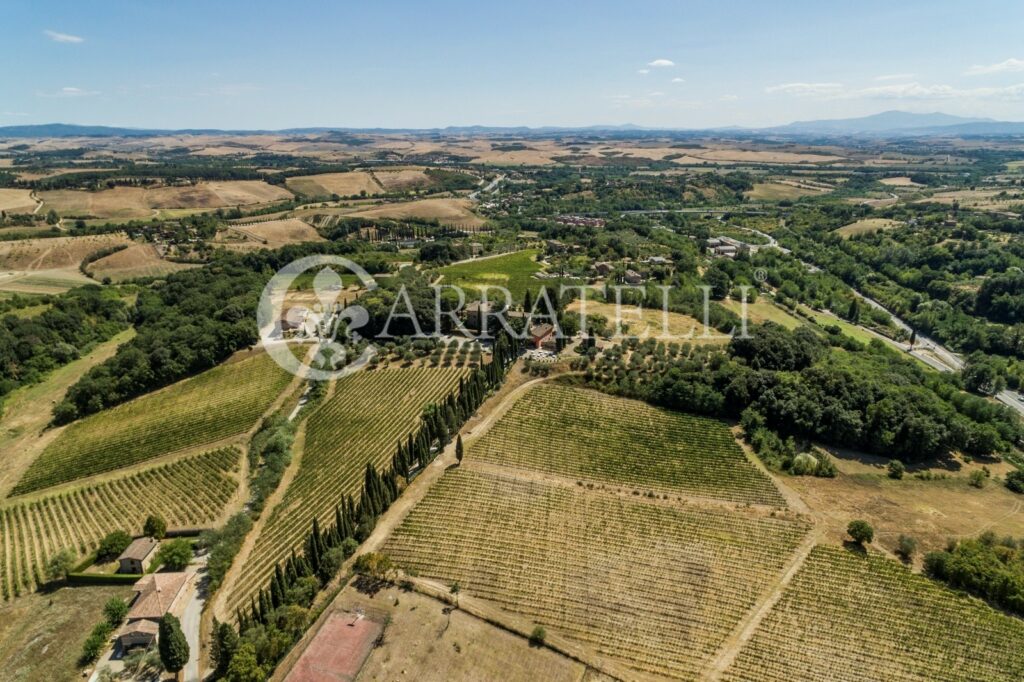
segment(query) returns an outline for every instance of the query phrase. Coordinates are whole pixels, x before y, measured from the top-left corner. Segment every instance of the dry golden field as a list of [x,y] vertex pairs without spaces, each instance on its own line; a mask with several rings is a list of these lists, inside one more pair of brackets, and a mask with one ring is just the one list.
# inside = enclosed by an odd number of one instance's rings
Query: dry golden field
[[372,174],[360,171],[341,173],[331,173],[306,176],[300,176],[289,178],[286,183],[288,187],[297,192],[312,196],[337,194],[341,196],[348,196],[359,195],[364,192],[368,195],[375,195],[385,192],[384,188],[374,178]]
[[0,188],[0,210],[13,214],[30,213],[36,209],[38,203],[31,196],[31,191],[26,189],[16,189]]
[[445,198],[434,198],[383,205],[360,210],[346,215],[350,217],[383,218],[399,219],[409,218],[435,219],[441,223],[469,227],[478,227],[484,224],[484,220],[472,211],[473,202],[467,199]]
[[35,239],[0,242],[0,270],[44,270],[68,268],[76,268],[86,256],[106,248],[121,244],[132,245],[131,240],[123,233]]
[[78,190],[53,190],[40,193],[45,209],[53,209],[63,216],[92,216],[98,218],[125,219],[154,217],[162,209],[180,209],[201,210],[272,202],[291,198],[292,194],[283,188],[254,180],[240,181],[208,182],[190,186],[173,186],[148,189],[133,187],[119,187],[93,192]]
[[195,266],[172,262],[162,259],[153,245],[149,244],[135,244],[129,247],[98,260],[89,265],[88,270],[91,276],[99,280],[109,277],[114,282],[119,282],[135,278],[148,277],[158,277]]
[[323,237],[309,224],[294,218],[293,218],[232,225],[227,228],[228,233],[234,233],[271,248],[274,248],[288,244],[319,241],[324,241]]
[[881,231],[893,229],[900,227],[903,223],[895,220],[878,218],[867,218],[855,222],[837,229],[835,232],[845,238],[865,234],[869,234]]

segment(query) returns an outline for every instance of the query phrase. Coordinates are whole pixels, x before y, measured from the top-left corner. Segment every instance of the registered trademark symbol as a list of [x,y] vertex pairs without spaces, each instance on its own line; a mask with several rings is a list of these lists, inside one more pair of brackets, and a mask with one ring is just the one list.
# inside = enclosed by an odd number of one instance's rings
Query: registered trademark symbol
[[754,278],[759,282],[766,282],[768,275],[766,270],[762,268],[757,268],[754,272]]

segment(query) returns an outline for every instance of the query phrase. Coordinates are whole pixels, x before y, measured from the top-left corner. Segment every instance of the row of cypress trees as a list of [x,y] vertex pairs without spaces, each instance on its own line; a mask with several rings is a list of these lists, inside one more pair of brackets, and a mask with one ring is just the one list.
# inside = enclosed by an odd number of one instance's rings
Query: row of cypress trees
[[251,601],[248,610],[240,608],[235,613],[240,634],[258,624],[268,625],[274,611],[286,603],[286,596],[300,579],[315,575],[323,586],[332,578],[338,566],[327,560],[328,553],[339,547],[354,551],[356,544],[370,535],[378,517],[396,500],[401,491],[399,479],[410,480],[413,474],[435,458],[451,440],[463,423],[475,412],[491,390],[499,386],[521,349],[519,341],[504,333],[495,340],[492,362],[461,379],[457,388],[453,389],[441,402],[429,405],[424,411],[419,426],[410,433],[406,442],[399,442],[390,466],[380,473],[371,463],[367,463],[358,503],[348,494],[335,508],[333,523],[325,530],[321,529],[319,519],[314,518],[303,552],[297,553],[293,550],[288,559],[276,566],[269,582]]

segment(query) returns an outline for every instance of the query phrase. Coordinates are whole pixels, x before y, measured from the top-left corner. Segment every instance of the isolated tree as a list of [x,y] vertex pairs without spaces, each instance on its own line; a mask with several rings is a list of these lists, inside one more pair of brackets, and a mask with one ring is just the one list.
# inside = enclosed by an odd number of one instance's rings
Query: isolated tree
[[544,645],[546,638],[546,631],[543,627],[538,625],[532,631],[528,639],[530,646],[539,647]]
[[47,212],[46,219],[47,224],[52,225],[58,224],[60,220],[59,216],[55,210],[53,208]]
[[913,349],[917,337],[916,330],[911,330],[911,333],[909,341],[909,349]]
[[1012,491],[1018,493],[1024,493],[1024,471],[1016,470],[1007,474],[1005,478],[1005,485]]
[[851,302],[847,312],[847,317],[850,321],[855,323],[859,321],[860,315],[860,305],[858,299],[854,298]]
[[859,519],[850,522],[847,528],[847,532],[856,544],[863,546],[866,543],[872,542],[874,532],[872,526],[865,521]]
[[126,532],[122,530],[118,530],[110,533],[101,540],[97,550],[97,559],[113,559],[120,555],[132,543],[132,537]]
[[454,596],[456,609],[459,605],[459,595],[461,590],[460,586],[458,582],[454,582],[450,588],[450,593]]
[[167,525],[162,516],[155,514],[151,514],[146,518],[143,529],[144,535],[160,540],[165,537],[167,529]]
[[64,579],[74,566],[75,554],[69,549],[63,549],[52,557],[48,562],[46,566],[46,576],[48,580],[53,581]]
[[159,651],[162,664],[168,672],[177,673],[183,669],[188,662],[190,652],[188,643],[178,620],[173,614],[166,613],[161,620],[159,627]]
[[458,464],[459,462],[460,466],[464,456],[464,450],[461,435],[459,435],[456,442],[455,454]]
[[892,459],[888,464],[887,468],[889,477],[897,480],[902,479],[905,473],[906,469],[905,465],[900,460]]

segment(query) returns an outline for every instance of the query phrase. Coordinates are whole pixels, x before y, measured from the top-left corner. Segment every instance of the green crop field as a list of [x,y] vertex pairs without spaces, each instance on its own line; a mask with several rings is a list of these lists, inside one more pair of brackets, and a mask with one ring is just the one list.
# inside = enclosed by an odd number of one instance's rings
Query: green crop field
[[[507,288],[511,293],[514,304],[521,304],[527,289],[535,291],[545,283],[533,277],[541,268],[535,259],[538,252],[534,250],[526,250],[502,256],[487,258],[445,267],[440,271],[443,276],[441,284],[458,286],[471,290],[484,286],[501,286]],[[500,300],[501,293],[493,290],[488,293],[491,300]],[[473,291],[467,291],[467,297],[472,297]]]
[[223,448],[141,471],[132,475],[29,500],[9,502],[0,507],[0,582],[4,598],[10,599],[42,583],[48,559],[63,549],[70,549],[80,556],[95,549],[100,539],[112,531],[123,530],[133,534],[139,533],[147,515],[156,513],[162,516],[171,528],[212,526],[219,520],[239,485],[234,474],[238,468],[241,452],[234,448]]
[[530,389],[469,451],[469,458],[541,471],[548,471],[569,477],[660,492],[669,492],[741,502],[786,507],[784,500],[769,478],[748,461],[727,426],[718,420],[668,411],[634,400],[611,396],[592,390],[545,384]]
[[388,540],[383,551],[404,568],[447,583],[458,582],[463,591],[530,618],[538,624],[592,646],[600,654],[611,656],[638,670],[670,677],[694,678],[770,582],[775,578],[808,529],[804,523],[779,518],[711,508],[685,508],[646,500],[474,470],[465,466],[445,474]]
[[290,381],[291,376],[279,368],[268,355],[262,354],[256,357],[223,365],[154,393],[90,416],[72,424],[53,441],[30,467],[14,489],[12,495],[23,494],[80,478],[113,470],[187,448],[211,443],[249,430]]
[[256,539],[252,554],[241,568],[237,581],[231,587],[228,603],[232,613],[237,605],[247,604],[251,593],[264,586],[276,563],[286,557],[292,549],[300,549],[316,516],[325,524],[333,522],[333,509],[347,494],[358,498],[367,461],[380,469],[391,462],[398,441],[405,438],[419,422],[424,407],[443,398],[457,386],[465,371],[461,369],[406,368],[363,371],[338,379],[332,397],[309,416],[303,453],[298,472]]
[[976,599],[960,596],[925,577],[912,574],[897,562],[875,555],[861,557],[838,547],[816,546],[781,598],[739,654],[724,679],[789,682],[826,680],[857,682],[864,680],[991,681],[1024,679],[1024,621],[995,611]]

